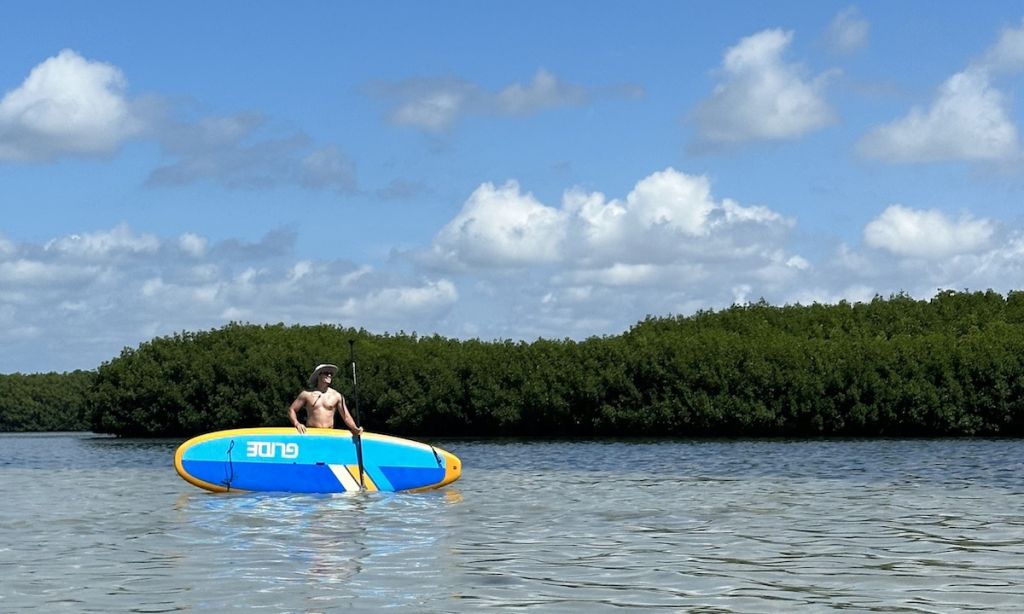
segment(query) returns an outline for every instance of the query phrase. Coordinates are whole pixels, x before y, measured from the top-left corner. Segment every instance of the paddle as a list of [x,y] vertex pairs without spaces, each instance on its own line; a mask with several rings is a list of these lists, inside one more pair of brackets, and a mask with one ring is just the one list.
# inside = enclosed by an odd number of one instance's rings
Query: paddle
[[[354,355],[354,340],[350,339],[350,359],[352,368],[354,411],[353,418],[357,427],[359,426],[359,403],[358,386],[356,374],[356,365]],[[361,435],[357,432],[353,432],[353,440],[355,445],[356,451],[359,474],[359,482],[360,490],[365,490],[364,479],[364,468],[361,441]]]

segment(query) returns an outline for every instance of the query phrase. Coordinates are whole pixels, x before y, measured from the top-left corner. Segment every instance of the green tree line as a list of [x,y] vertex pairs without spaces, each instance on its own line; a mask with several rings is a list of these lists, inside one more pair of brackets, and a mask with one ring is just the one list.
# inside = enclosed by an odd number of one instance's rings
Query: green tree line
[[85,396],[95,376],[94,372],[81,370],[68,373],[19,374],[0,375],[0,432],[21,431],[80,431],[90,429],[90,421],[85,410]]
[[[226,428],[288,424],[284,413],[317,363],[330,362],[343,367],[334,384],[354,406],[348,342],[355,339],[361,421],[368,430],[406,435],[497,436],[899,436],[1024,435],[1024,292],[988,292],[945,292],[923,302],[901,294],[864,303],[778,307],[762,302],[682,317],[649,317],[622,334],[579,341],[541,339],[531,342],[462,340],[411,334],[374,335],[362,330],[332,326],[230,325],[215,330],[174,334],[128,349],[96,370],[67,383],[81,393],[81,417],[93,431],[133,436],[186,435]],[[7,404],[0,425],[24,424]]]

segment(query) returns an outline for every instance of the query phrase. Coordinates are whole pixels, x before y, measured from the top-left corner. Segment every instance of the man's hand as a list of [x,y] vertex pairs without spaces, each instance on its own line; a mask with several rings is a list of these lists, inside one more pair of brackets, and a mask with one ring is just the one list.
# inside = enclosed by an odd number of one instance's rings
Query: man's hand
[[300,434],[304,434],[306,431],[306,426],[300,423],[295,427]]

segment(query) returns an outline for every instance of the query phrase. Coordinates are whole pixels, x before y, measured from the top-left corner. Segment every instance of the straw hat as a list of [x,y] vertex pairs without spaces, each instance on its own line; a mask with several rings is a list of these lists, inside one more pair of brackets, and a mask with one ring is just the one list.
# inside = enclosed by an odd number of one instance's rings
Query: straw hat
[[338,370],[338,366],[331,364],[320,364],[315,368],[308,381],[309,388],[316,388],[318,385],[318,381],[319,377],[322,372],[330,372],[332,376],[336,374]]

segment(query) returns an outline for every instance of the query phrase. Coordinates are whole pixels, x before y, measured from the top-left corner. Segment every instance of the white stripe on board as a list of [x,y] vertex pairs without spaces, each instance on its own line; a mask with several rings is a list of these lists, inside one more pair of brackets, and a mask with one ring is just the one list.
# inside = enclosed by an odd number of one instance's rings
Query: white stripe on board
[[346,492],[352,492],[359,491],[359,485],[352,477],[344,465],[328,464],[332,472],[342,485]]

